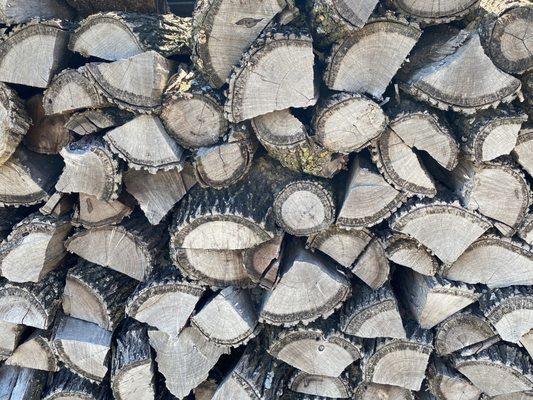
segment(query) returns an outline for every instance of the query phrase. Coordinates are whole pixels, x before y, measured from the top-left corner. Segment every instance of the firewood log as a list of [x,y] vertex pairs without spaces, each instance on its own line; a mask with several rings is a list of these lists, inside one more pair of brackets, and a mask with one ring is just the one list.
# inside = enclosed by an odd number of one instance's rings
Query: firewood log
[[289,2],[270,0],[266,2],[256,0],[245,5],[235,0],[217,0],[209,3],[197,3],[193,16],[193,29],[192,33],[193,59],[194,64],[202,73],[213,87],[220,88],[226,81],[229,76],[233,66],[238,63],[242,55],[276,15],[282,11]]
[[48,376],[47,372],[35,369],[14,367],[13,366],[3,365],[0,369],[0,382],[3,382],[0,386],[0,398],[8,399],[31,400],[41,398],[41,394],[46,384]]
[[217,382],[211,379],[208,379],[195,388],[193,392],[195,400],[212,400],[213,397],[218,387]]
[[532,329],[521,338],[520,343],[526,350],[529,354],[530,357],[533,358],[533,329]]
[[[238,122],[275,111],[290,108],[307,107],[315,104],[317,100],[316,88],[314,82],[314,57],[311,37],[302,31],[286,30],[275,30],[266,33],[258,39],[243,56],[239,66],[235,67],[229,80],[229,85],[225,107],[225,116],[231,122]],[[270,67],[274,64],[278,67],[274,70]]]
[[271,290],[277,281],[281,262],[284,245],[284,233],[276,236],[271,240],[258,245],[250,249],[245,250],[243,256],[244,267],[251,282],[267,290]]
[[392,2],[399,11],[413,17],[418,20],[427,24],[434,24],[447,23],[454,20],[462,18],[469,13],[478,8],[479,0],[455,0],[443,3],[436,0],[431,0],[420,3],[403,0],[392,0]]
[[72,225],[81,226],[88,229],[101,227],[109,225],[117,225],[125,218],[129,216],[133,211],[132,201],[125,196],[121,196],[116,200],[108,201],[98,200],[96,197],[82,193],[79,193],[79,202],[76,206],[72,218]]
[[67,3],[72,7],[80,14],[85,16],[88,15],[103,11],[115,11],[128,10],[132,12],[149,13],[163,13],[168,12],[168,7],[167,0],[88,0],[67,0]]
[[353,286],[353,295],[346,303],[340,313],[340,329],[346,334],[364,338],[396,338],[401,339],[406,337],[406,334],[398,307],[397,301],[390,285],[386,285],[376,290],[372,290],[363,285]]
[[45,330],[36,329],[30,336],[14,350],[10,357],[5,361],[5,365],[9,365],[19,367],[36,369],[46,371],[54,372],[59,370],[59,361],[52,344],[53,334],[55,330],[55,324],[51,329]]
[[12,355],[15,350],[18,346],[24,332],[25,328],[23,325],[6,322],[0,320],[0,361],[3,361]]
[[79,261],[77,265],[69,270],[63,295],[63,311],[69,316],[96,324],[106,330],[113,331],[124,316],[125,302],[136,286],[136,281],[118,272],[84,261]]
[[233,287],[227,287],[222,290],[197,312],[190,320],[192,326],[196,327],[209,341],[219,345],[235,347],[242,345],[257,335],[260,329],[258,325],[258,314],[250,294],[247,290]]
[[533,215],[532,213],[528,213],[524,219],[521,225],[518,229],[517,234],[519,237],[530,245],[533,245]]
[[107,373],[109,356],[111,345],[112,332],[102,328],[96,324],[79,319],[63,316],[59,321],[54,336],[53,343],[55,351],[65,367],[84,378],[92,381],[101,382]]
[[56,400],[68,398],[77,398],[91,400],[100,400],[104,387],[95,382],[92,382],[76,374],[71,372],[67,368],[63,368],[54,375],[52,381],[48,385],[43,394],[42,400]]
[[513,150],[512,153],[516,160],[525,171],[531,176],[533,176],[533,156],[530,154],[533,154],[533,124],[525,124],[520,131],[517,138],[516,145]]
[[163,225],[153,226],[146,221],[142,216],[134,215],[115,226],[108,225],[86,230],[79,230],[66,241],[67,250],[91,262],[117,271],[139,281],[144,281],[154,266],[160,249],[167,243]]
[[68,194],[58,192],[53,193],[47,201],[39,209],[42,215],[49,216],[59,218],[71,212],[73,208],[74,204],[72,197]]
[[67,56],[67,45],[69,37],[68,27],[56,19],[42,22],[34,21],[16,28],[0,42],[0,81],[40,88],[46,88],[55,74],[63,67]]
[[7,3],[0,5],[0,22],[7,25],[20,24],[29,22],[35,19],[47,20],[48,19],[71,19],[73,15],[73,10],[66,4],[59,0],[47,0],[43,1],[39,0],[28,0],[30,1]]
[[129,168],[136,169],[143,169],[147,170],[151,173],[155,173],[160,170],[167,170],[175,168],[181,169],[183,162],[183,150],[167,133],[159,118],[152,115],[141,115],[123,125],[113,129],[104,135],[104,139],[108,144],[112,152],[128,163]]
[[351,267],[351,272],[359,278],[370,287],[375,290],[384,285],[389,278],[390,270],[390,265],[388,260],[382,243],[380,239],[373,237],[357,260]]
[[118,400],[150,400],[155,398],[154,377],[154,361],[153,361],[146,327],[132,320],[125,323],[121,330],[117,333],[116,340],[113,347],[113,352],[111,368],[111,387],[114,397]]
[[403,63],[422,33],[416,24],[411,24],[402,18],[396,18],[391,15],[370,20],[363,28],[353,33],[334,44],[327,62],[327,68],[324,74],[324,80],[327,86],[333,90],[362,93],[367,93],[376,98],[381,98],[391,80]]
[[435,358],[430,363],[427,372],[427,376],[428,390],[434,395],[437,400],[478,400],[481,395],[481,391],[458,373],[447,365],[441,360],[441,359]]
[[382,398],[390,400],[415,400],[413,393],[409,390],[398,386],[385,385],[367,382],[361,382],[358,386],[355,394],[357,399],[366,400],[371,400],[378,399]]
[[418,273],[424,275],[433,276],[441,270],[437,260],[426,247],[422,245],[416,240],[406,235],[396,233],[392,233],[385,239],[386,249],[386,254],[388,259],[396,264],[409,268]]
[[361,373],[358,366],[352,364],[338,377],[325,376],[321,375],[312,375],[295,369],[286,387],[291,391],[300,394],[300,396],[291,396],[288,392],[286,398],[303,399],[312,398],[310,399],[323,398],[333,398],[338,399],[353,398],[355,386],[361,381]]
[[92,133],[97,133],[103,130],[123,125],[132,119],[134,115],[128,111],[115,108],[104,108],[100,109],[91,109],[74,113],[69,118],[65,123],[65,128],[81,136],[88,135]]
[[185,280],[175,267],[167,265],[153,271],[148,280],[138,285],[130,297],[126,307],[126,315],[156,328],[172,337],[176,337],[187,322],[201,296],[205,290],[199,286]]
[[13,282],[36,282],[40,280],[50,271],[58,266],[67,254],[64,246],[64,242],[72,227],[68,219],[64,218],[57,219],[36,213],[30,215],[13,227],[13,230],[6,240],[0,244],[0,271],[2,276]]
[[0,111],[1,119],[0,142],[0,165],[5,163],[15,151],[17,147],[29,129],[31,124],[31,119],[26,110],[23,102],[19,97],[16,92],[4,83],[0,83]]
[[167,389],[176,397],[181,398],[186,396],[197,386],[207,379],[209,372],[223,354],[229,353],[229,348],[224,346],[219,346],[207,340],[204,335],[194,327],[186,327],[180,333],[178,337],[172,337],[163,332],[157,331],[148,331],[150,344],[157,354],[156,359],[159,371],[165,376]]

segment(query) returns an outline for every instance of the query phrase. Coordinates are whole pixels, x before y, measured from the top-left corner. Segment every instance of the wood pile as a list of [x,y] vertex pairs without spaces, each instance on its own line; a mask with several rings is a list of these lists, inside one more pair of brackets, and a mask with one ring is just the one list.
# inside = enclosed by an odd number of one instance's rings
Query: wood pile
[[533,224],[531,184],[533,177],[533,5],[530,0],[198,0],[191,17],[173,14],[166,0],[0,0],[0,400],[193,400],[312,400],[335,399],[382,400],[533,400]]

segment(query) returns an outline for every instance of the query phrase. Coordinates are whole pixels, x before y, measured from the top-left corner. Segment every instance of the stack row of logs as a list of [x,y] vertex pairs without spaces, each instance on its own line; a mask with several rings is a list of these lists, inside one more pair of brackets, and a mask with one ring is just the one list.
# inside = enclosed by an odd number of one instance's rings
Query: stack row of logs
[[192,18],[171,14],[165,0],[25,0],[0,2],[0,364],[0,400],[172,400],[309,400],[332,399],[389,400],[533,400],[533,217],[530,212],[533,165],[533,55],[533,4],[528,0],[198,0]]

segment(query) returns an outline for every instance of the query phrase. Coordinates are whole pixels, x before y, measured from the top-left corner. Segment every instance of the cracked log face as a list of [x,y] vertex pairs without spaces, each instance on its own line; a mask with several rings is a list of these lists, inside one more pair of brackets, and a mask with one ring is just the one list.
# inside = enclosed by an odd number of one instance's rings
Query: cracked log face
[[449,0],[442,2],[443,1],[431,0],[420,2],[405,0],[393,0],[394,5],[401,11],[425,22],[432,23],[444,23],[461,18],[478,7],[479,0]]

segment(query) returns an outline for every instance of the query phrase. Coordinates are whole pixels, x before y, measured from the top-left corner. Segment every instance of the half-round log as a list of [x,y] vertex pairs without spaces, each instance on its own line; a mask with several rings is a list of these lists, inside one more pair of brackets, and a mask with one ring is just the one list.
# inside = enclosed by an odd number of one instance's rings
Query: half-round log
[[54,351],[52,344],[52,335],[53,329],[45,330],[36,330],[22,343],[15,349],[9,358],[5,361],[5,365],[9,365],[24,368],[29,368],[52,372],[55,372],[59,370],[59,361]]
[[288,389],[293,392],[310,396],[308,397],[301,396],[302,399],[317,396],[321,398],[329,398],[342,399],[351,398],[354,394],[354,387],[361,379],[359,367],[352,365],[345,370],[339,377],[335,377],[319,375],[312,375],[299,370],[295,369],[287,385]]
[[393,233],[386,238],[386,250],[387,258],[396,264],[407,267],[418,273],[423,275],[434,276],[440,269],[438,261],[427,248],[420,244],[417,240],[405,235],[397,233]]
[[82,226],[87,229],[96,228],[109,225],[115,225],[120,223],[123,219],[131,214],[133,210],[132,201],[124,196],[116,200],[108,201],[98,200],[96,197],[82,193],[79,193],[79,204],[76,205],[72,219],[73,225]]

